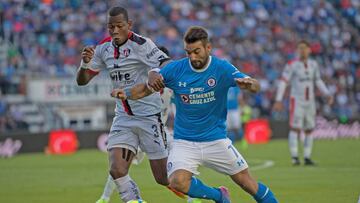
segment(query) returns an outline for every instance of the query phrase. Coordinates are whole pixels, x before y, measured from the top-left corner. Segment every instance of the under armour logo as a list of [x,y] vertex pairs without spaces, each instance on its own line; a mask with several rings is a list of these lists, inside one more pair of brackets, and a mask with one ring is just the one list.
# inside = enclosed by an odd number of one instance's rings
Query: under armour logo
[[188,83],[184,82],[179,82],[178,86],[181,87],[186,87],[186,84]]

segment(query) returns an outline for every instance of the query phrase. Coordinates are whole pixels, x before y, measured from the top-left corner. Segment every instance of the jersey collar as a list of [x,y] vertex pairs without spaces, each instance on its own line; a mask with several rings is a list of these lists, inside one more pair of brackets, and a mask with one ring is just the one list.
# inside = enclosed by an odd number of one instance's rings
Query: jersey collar
[[209,56],[209,58],[208,62],[204,68],[202,69],[197,69],[193,68],[191,63],[190,60],[190,58],[188,61],[191,68],[194,72],[198,72],[198,73],[206,71],[210,65],[212,60],[212,56]]

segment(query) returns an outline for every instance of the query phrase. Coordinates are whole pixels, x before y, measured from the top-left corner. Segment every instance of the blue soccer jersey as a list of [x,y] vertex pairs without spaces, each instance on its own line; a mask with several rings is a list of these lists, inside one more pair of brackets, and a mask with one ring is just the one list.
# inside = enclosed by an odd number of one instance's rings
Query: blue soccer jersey
[[164,79],[166,86],[174,91],[176,110],[176,114],[174,128],[174,139],[182,139],[190,141],[200,142],[211,141],[226,138],[226,128],[225,124],[227,111],[227,95],[229,87],[236,86],[235,78],[243,78],[248,76],[242,73],[235,67],[227,61],[219,59],[210,55],[208,66],[201,70],[197,70],[192,67],[188,58],[181,59],[170,63],[163,67],[160,72]]

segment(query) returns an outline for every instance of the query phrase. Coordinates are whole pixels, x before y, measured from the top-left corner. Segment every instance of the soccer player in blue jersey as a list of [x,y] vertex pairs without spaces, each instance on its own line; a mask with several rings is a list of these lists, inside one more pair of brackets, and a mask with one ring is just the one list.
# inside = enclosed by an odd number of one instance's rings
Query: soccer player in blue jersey
[[151,72],[148,84],[137,85],[130,90],[125,91],[121,89],[114,91],[112,95],[121,99],[138,99],[149,95],[165,86],[173,90],[175,96],[176,114],[174,129],[174,138],[173,145],[168,158],[168,174],[171,187],[187,194],[191,197],[213,200],[218,203],[230,203],[230,197],[227,188],[223,187],[216,188],[208,186],[193,175],[199,175],[198,166],[203,165],[216,171],[230,176],[232,180],[248,193],[252,195],[258,203],[277,203],[276,198],[269,188],[261,183],[256,182],[251,176],[248,170],[248,164],[226,136],[227,94],[229,88],[237,85],[242,89],[255,93],[259,91],[260,87],[258,81],[242,73],[229,62],[210,55],[211,47],[206,30],[201,27],[190,27],[187,31],[184,38],[185,50],[188,57],[168,63],[157,73]]

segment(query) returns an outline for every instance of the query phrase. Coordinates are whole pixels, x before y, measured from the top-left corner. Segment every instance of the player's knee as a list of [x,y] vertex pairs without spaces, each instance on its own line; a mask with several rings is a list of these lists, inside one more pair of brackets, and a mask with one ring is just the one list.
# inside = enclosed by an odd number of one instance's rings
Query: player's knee
[[313,130],[305,130],[305,134],[306,136],[310,136]]
[[187,190],[189,186],[190,183],[191,182],[184,177],[180,176],[172,176],[169,181],[170,183],[170,187],[176,190],[184,193],[188,192]]
[[159,184],[164,186],[168,186],[169,184],[169,182],[167,178],[167,177],[166,173],[165,175],[155,176],[155,181]]
[[301,129],[292,127],[291,126],[290,130],[296,132],[298,135],[301,131]]
[[111,163],[110,170],[110,174],[113,178],[114,179],[118,179],[118,178],[126,176],[128,173],[128,169],[118,164],[113,163],[112,165]]

